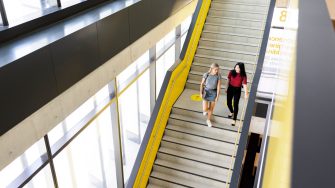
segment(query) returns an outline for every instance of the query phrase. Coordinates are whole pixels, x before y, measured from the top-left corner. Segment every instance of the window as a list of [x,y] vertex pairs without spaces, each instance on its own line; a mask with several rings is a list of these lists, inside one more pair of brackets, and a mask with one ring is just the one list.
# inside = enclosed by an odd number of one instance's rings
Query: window
[[0,26],[4,25],[3,24],[2,16],[0,12]]
[[22,23],[26,21],[34,19],[43,15],[43,11],[45,11],[52,8],[57,8],[57,1],[55,0],[3,0],[9,24],[10,23]]
[[94,110],[94,98],[92,97],[88,100],[77,109],[68,116],[64,121],[59,124],[48,133],[51,147],[62,137],[75,126],[81,121],[83,120],[83,118],[93,110]]
[[156,53],[157,57],[161,56],[175,41],[176,40],[176,36],[175,29],[174,29],[171,31],[163,38],[156,44]]
[[149,56],[149,51],[146,52],[134,62],[130,65],[117,76],[118,91],[120,92],[121,91],[125,88],[142,72],[149,66],[149,61],[150,63]]
[[55,157],[54,162],[56,172],[58,180],[59,187],[117,187],[116,180],[116,175],[114,155],[113,137],[111,117],[111,112],[107,109],[94,121],[90,125],[63,150]]
[[183,34],[188,31],[189,28],[192,20],[192,15],[190,16],[184,20],[181,24],[181,33]]
[[41,163],[43,162],[41,156],[46,153],[46,149],[44,144],[44,140],[43,138],[33,145],[20,156],[2,170],[0,172],[0,187],[7,187],[11,185],[24,171],[28,171],[25,173],[33,173],[35,169],[31,169],[31,166],[36,166],[33,164],[37,163]]
[[141,137],[140,120],[138,104],[138,87],[137,83],[133,83],[119,98],[119,114],[122,138],[123,167],[124,171],[124,181],[127,182],[137,155],[138,151],[141,141]]
[[63,8],[71,6],[85,1],[87,0],[61,0],[62,6]]
[[184,34],[181,38],[181,50],[182,50],[187,36],[187,34]]
[[28,182],[24,187],[25,188],[35,188],[46,187],[44,188],[50,187],[54,187],[53,181],[51,173],[51,170],[49,165],[48,165],[42,169],[38,174],[33,177],[33,179]]
[[160,90],[165,77],[166,73],[169,69],[175,62],[175,45],[174,45],[171,47],[157,60],[156,65],[156,98],[158,97],[159,93]]

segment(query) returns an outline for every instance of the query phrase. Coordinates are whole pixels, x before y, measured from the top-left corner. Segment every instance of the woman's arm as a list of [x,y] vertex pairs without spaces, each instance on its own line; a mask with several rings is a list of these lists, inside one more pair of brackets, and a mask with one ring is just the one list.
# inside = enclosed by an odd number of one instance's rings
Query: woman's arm
[[219,95],[220,97],[221,87],[221,75],[219,81],[218,79],[217,88],[217,94],[216,101],[218,101]]
[[229,85],[231,77],[231,71],[228,73],[227,80],[225,87],[225,92],[226,94],[229,86]]
[[229,86],[230,79],[228,79],[226,83],[225,90],[226,94]]
[[203,91],[203,86],[205,81],[205,77],[204,79],[203,77],[200,85],[200,96],[202,99],[203,95],[202,97]]
[[243,84],[243,88],[245,89],[245,99],[247,99],[249,94],[248,91],[248,89],[247,84]]

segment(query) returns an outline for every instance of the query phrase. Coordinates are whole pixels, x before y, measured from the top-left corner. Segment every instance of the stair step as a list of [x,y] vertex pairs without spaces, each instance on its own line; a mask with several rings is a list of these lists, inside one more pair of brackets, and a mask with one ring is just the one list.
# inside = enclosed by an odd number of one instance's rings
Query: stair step
[[227,182],[229,170],[211,165],[206,164],[174,156],[165,154],[163,153],[158,153],[157,155],[157,159],[155,160],[155,164],[173,169],[178,170],[192,174],[198,175],[206,178],[216,180],[216,181]]
[[256,36],[250,35],[242,34],[227,32],[222,32],[206,30],[203,30],[202,35],[200,35],[204,38],[207,38],[215,40],[228,40],[238,42],[248,43],[251,44],[260,45],[261,41],[261,37],[260,36]]
[[227,40],[214,39],[210,38],[202,37],[199,39],[202,41],[207,41],[220,43],[231,44],[242,46],[258,47],[259,47],[259,44],[248,43],[246,42],[242,42]]
[[264,0],[262,1],[257,2],[256,0],[252,0],[240,1],[242,0],[238,1],[234,1],[222,0],[213,0],[212,2],[224,4],[242,5],[249,6],[267,7],[269,6],[269,3],[266,3]]
[[226,186],[226,183],[221,182],[209,179],[199,176],[187,173],[172,169],[156,165],[153,165],[153,170],[151,174],[151,177],[155,177],[160,179],[169,181],[170,182],[174,182],[181,185],[186,185],[192,187],[222,187]]
[[254,53],[247,52],[241,51],[236,51],[224,49],[211,47],[207,46],[198,46],[197,53],[206,55],[211,56],[215,56],[227,58],[238,58],[242,60],[242,62],[245,61],[254,61],[258,58],[258,54]]
[[196,161],[200,163],[202,163],[216,166],[222,168],[229,169],[232,164],[234,163],[235,159],[232,155],[226,154],[222,154],[214,152],[196,148],[193,147],[180,144],[166,141],[162,140],[160,149],[159,150],[160,153],[168,154],[174,156],[181,157],[185,159]]
[[233,50],[221,48],[206,46],[198,46],[198,50],[199,48],[202,49],[206,49],[214,51],[226,52],[245,55],[257,56],[259,54],[254,52],[249,52],[238,50]]
[[169,118],[168,123],[172,125],[181,127],[185,129],[189,129],[191,131],[195,131],[199,132],[196,134],[203,134],[211,138],[224,141],[226,137],[227,138],[234,138],[239,135],[238,133],[230,130],[218,129],[213,127],[209,127],[194,123],[184,121],[172,118]]
[[267,14],[263,13],[260,12],[260,13],[249,11],[242,11],[230,9],[224,9],[210,8],[208,15],[212,16],[227,17],[242,18],[246,18],[258,20],[265,20]]
[[251,4],[256,4],[260,6],[268,6],[270,1],[266,0],[213,0],[216,2],[220,2],[235,3]]
[[[178,125],[168,124],[166,128],[166,129],[171,130],[177,131],[183,133],[185,133],[201,137],[225,142],[234,143],[235,139],[235,138],[238,134],[237,133],[233,133],[229,131],[225,131],[228,133],[220,132],[219,134],[217,133],[210,132],[209,129],[212,129],[214,132],[213,128],[202,126],[182,126]],[[231,134],[226,134],[229,133]]]
[[255,14],[262,15],[266,16],[267,14],[267,12],[265,11],[261,11],[245,10],[239,10],[235,8],[235,9],[220,8],[216,8],[212,7],[209,9],[212,10],[226,12],[231,12],[242,13],[246,13]]
[[[212,64],[207,63],[195,62],[193,62],[191,67],[191,71],[192,70],[200,72],[207,72],[209,69],[211,65]],[[234,68],[234,64],[233,66],[220,66],[221,74],[224,75],[228,75],[229,71],[230,71]],[[249,79],[253,74],[253,69],[246,69],[246,72]],[[223,74],[223,72],[227,72],[227,74]]]
[[[203,74],[206,72],[200,72],[191,70],[189,73],[189,78],[192,80],[199,80],[199,84],[203,77]],[[227,79],[227,75],[223,75],[222,73],[221,77],[222,75],[222,85],[225,85],[227,81],[228,77]],[[252,82],[252,77],[250,78],[249,76],[247,80],[248,86],[249,88],[250,86],[250,85]]]
[[206,63],[210,64],[215,63],[219,64],[221,66],[229,66],[227,67],[235,66],[235,64],[239,62],[243,62],[245,64],[245,68],[248,70],[252,70],[253,66],[257,64],[256,63],[258,59],[253,61],[244,61],[241,59],[237,58],[229,58],[217,56],[211,55],[202,54],[197,52],[195,55],[194,60],[196,62]]
[[236,148],[235,148],[234,144],[232,144],[221,142],[214,142],[204,143],[201,141],[209,141],[205,139],[199,139],[198,141],[198,137],[191,136],[183,134],[178,134],[177,132],[167,131],[166,129],[166,135],[163,136],[163,140],[172,142],[180,144],[184,144],[184,145],[201,149],[208,151],[216,152],[220,154],[224,154],[232,156],[234,153]]
[[268,8],[268,6],[264,5],[257,4],[233,2],[217,1],[212,1],[211,6],[211,8],[222,9],[227,9],[232,10],[230,9],[236,10],[252,12],[254,11],[256,12],[260,12],[262,13],[267,12]]
[[220,24],[210,23],[206,22],[204,26],[204,30],[214,31],[219,32],[225,32],[232,33],[230,32],[241,34],[255,36],[262,37],[263,35],[263,30],[259,28],[254,28],[230,25],[226,25]]
[[161,180],[153,177],[149,177],[149,183],[147,187],[148,188],[163,188],[161,187],[168,188],[185,188],[185,186],[182,186],[177,184],[171,183],[167,181]]
[[257,55],[260,48],[258,45],[254,44],[245,43],[228,41],[222,40],[213,39],[205,38],[201,38],[199,42],[199,46],[207,46],[211,47],[227,49],[227,50],[242,51],[253,53],[257,53]]
[[[205,118],[202,114],[202,112],[192,111],[174,107],[173,106],[172,111],[170,117],[172,118],[181,120],[189,122],[207,126]],[[213,127],[221,128],[223,129],[237,132],[238,128],[237,126],[231,126],[231,119],[220,116],[214,115],[212,117],[212,123]]]
[[[203,74],[207,71],[209,70],[206,70],[202,72],[195,71],[192,69],[189,74],[188,77],[188,79],[192,80],[197,81],[197,82],[199,85],[203,77]],[[225,87],[228,81],[227,75],[228,77],[228,71],[221,71],[221,77],[222,75],[221,84],[221,88]],[[248,82],[248,87],[250,87],[252,82],[253,77],[252,75],[248,75],[247,84]]]
[[264,21],[255,20],[249,19],[238,18],[228,17],[223,17],[215,16],[211,15],[213,16],[209,16],[206,18],[206,22],[211,23],[219,24],[221,25],[225,24],[232,25],[238,25],[246,27],[258,27],[263,28],[265,25]]
[[[220,67],[222,72],[223,72],[222,75],[228,75],[228,71],[231,70],[232,70],[236,63],[234,62],[226,62],[218,61],[218,63]],[[197,67],[205,67],[209,68],[206,70],[209,70],[210,65],[211,67],[212,62],[207,62],[209,61],[208,59],[204,60],[202,59],[204,58],[197,58],[196,56],[196,60],[192,63],[192,68]],[[245,63],[245,68],[248,75],[253,75],[253,71],[255,70],[256,67],[254,66],[256,65],[250,64]],[[227,72],[227,74],[223,73],[226,72]],[[200,61],[197,60],[201,59],[200,60]],[[203,70],[205,70],[204,68]]]
[[[188,77],[188,79],[186,83],[186,88],[189,89],[195,90],[199,90],[200,86],[200,81],[196,80],[189,79],[192,77]],[[224,92],[224,90],[226,87],[225,85],[221,85],[221,92]],[[245,92],[242,88],[242,93],[244,96],[244,92]],[[250,86],[248,89],[249,93],[250,91]]]

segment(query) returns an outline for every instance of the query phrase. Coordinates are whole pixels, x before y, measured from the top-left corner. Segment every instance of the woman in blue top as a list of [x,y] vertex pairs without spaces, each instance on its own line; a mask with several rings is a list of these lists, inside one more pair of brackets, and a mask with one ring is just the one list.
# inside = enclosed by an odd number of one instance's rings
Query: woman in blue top
[[200,85],[200,95],[203,99],[203,115],[206,116],[207,114],[207,121],[206,121],[208,126],[211,127],[212,125],[210,120],[214,110],[215,104],[218,100],[220,94],[221,82],[221,77],[219,69],[219,65],[215,63],[213,63],[210,68],[209,71],[204,74]]

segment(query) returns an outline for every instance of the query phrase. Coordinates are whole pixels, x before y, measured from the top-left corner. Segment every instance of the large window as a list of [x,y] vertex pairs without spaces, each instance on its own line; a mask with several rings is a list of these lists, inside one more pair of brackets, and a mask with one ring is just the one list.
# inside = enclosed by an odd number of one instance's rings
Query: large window
[[[16,159],[10,164],[2,170],[0,172],[0,187],[12,187],[18,185],[17,180],[20,177],[24,176],[29,173],[29,169],[35,168],[40,164],[44,163],[47,159],[40,157],[46,153],[46,148],[44,144],[44,140],[42,139],[41,139],[27,150],[26,152]],[[44,180],[43,182],[49,183],[49,178],[47,177],[42,178]],[[41,184],[43,184],[42,181]]]
[[149,50],[131,65],[121,73],[117,77],[118,82],[119,100],[119,115],[121,128],[121,132],[123,160],[124,179],[125,183],[127,182],[135,161],[136,157],[148,123],[150,116],[150,87],[149,60]]
[[175,62],[175,46],[173,45],[157,60],[156,65],[156,97],[158,97],[161,87],[165,77],[166,73]]
[[28,182],[24,187],[27,188],[39,188],[43,187],[46,188],[53,187],[54,185],[52,177],[51,170],[49,165],[48,165],[42,169],[38,174],[33,177],[33,179]]
[[54,163],[58,180],[59,187],[116,187],[116,176],[114,154],[112,125],[110,111],[106,110],[93,122],[69,145],[54,159]]
[[25,21],[31,20],[35,18],[39,17],[43,15],[43,11],[45,11],[51,8],[56,8],[57,6],[57,1],[55,0],[3,0],[9,24],[10,23],[17,23],[17,22],[21,23]]

